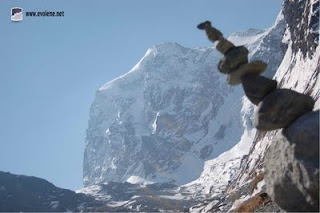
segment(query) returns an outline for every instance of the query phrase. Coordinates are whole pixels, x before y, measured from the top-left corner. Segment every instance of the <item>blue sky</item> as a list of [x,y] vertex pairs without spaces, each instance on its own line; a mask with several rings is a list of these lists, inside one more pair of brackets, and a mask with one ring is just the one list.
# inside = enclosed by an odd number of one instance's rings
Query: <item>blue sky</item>
[[[281,8],[282,0],[163,0],[159,1],[141,0],[97,0],[91,1],[67,0],[32,0],[26,1],[0,0],[0,101],[0,170],[20,174],[36,176],[47,179],[59,187],[78,189],[82,187],[82,162],[89,109],[98,88],[108,81],[129,71],[139,60],[149,47],[164,42],[176,42],[187,47],[211,46],[203,32],[196,29],[198,23],[210,19],[225,35],[250,28],[264,29],[272,25]],[[15,23],[10,20],[10,7],[21,6],[25,11],[64,11],[64,17],[24,17],[22,22]]]

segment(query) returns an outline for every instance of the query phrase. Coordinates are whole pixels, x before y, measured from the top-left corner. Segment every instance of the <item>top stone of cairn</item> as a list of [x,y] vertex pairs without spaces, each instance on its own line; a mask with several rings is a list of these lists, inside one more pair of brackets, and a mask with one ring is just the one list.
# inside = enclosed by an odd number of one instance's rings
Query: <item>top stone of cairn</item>
[[206,21],[202,23],[201,23],[196,27],[201,30],[205,30],[207,35],[208,39],[213,42],[217,41],[222,38],[223,38],[223,34],[217,29],[213,27],[212,26],[210,21]]

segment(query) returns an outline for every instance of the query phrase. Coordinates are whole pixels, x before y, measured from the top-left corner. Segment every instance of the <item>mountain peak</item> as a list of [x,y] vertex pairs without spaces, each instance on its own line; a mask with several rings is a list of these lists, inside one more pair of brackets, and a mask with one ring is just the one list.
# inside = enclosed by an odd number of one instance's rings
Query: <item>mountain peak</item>
[[175,42],[163,42],[161,43],[156,45],[148,49],[148,50],[145,56],[149,55],[150,54],[154,56],[155,56],[158,54],[171,56],[173,55],[177,55],[186,54],[187,52],[193,50],[190,48],[188,48],[181,45]]
[[262,33],[266,31],[264,30],[252,28],[250,28],[248,29],[243,31],[231,33],[230,36],[231,37],[238,36],[245,37],[250,36],[254,36]]

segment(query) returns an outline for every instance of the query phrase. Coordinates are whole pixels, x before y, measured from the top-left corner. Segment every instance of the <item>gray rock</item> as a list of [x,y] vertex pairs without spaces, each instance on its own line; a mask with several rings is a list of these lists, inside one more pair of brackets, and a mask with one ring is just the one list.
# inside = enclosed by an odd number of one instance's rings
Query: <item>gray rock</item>
[[277,85],[277,81],[269,79],[265,77],[253,74],[247,74],[249,75],[242,76],[241,79],[243,88],[245,93],[248,98],[253,104],[258,105],[266,95],[276,89]]
[[209,27],[205,29],[206,33],[207,36],[210,41],[214,42],[218,40],[223,37],[223,35],[220,31],[215,28],[211,27]]
[[265,162],[265,168],[266,172],[265,177],[267,192],[272,199],[284,210],[290,212],[311,211],[319,212],[319,127],[319,111],[315,112],[309,113],[300,118],[285,130],[277,134],[266,155]]
[[301,94],[289,89],[276,89],[264,98],[259,104],[257,109],[254,114],[253,125],[259,130],[264,130],[268,131],[287,127],[295,120],[299,117],[308,112],[312,111],[315,102],[313,98],[307,95]]
[[239,68],[240,65],[245,64],[248,62],[248,53],[249,53],[248,49],[243,46],[238,46],[240,47],[236,47],[228,51],[225,56],[221,59],[218,65],[218,68],[220,72],[227,74],[236,69]]
[[201,23],[196,27],[201,30],[205,30],[206,28],[211,27],[211,22],[210,21],[206,21]]
[[234,44],[227,40],[228,39],[222,38],[220,39],[216,42],[216,49],[223,54],[225,54],[230,50],[233,48],[235,48]]
[[306,114],[300,117],[291,125],[286,129],[283,130],[283,133],[290,143],[295,144],[295,154],[297,158],[313,164],[314,167],[319,167],[319,110],[317,110]]
[[248,74],[253,74],[258,75],[264,72],[267,66],[267,64],[261,61],[257,60],[258,61],[253,61],[250,63],[241,65],[238,69],[234,70],[230,73],[228,74],[227,81],[230,85],[237,85],[241,83],[241,77]]

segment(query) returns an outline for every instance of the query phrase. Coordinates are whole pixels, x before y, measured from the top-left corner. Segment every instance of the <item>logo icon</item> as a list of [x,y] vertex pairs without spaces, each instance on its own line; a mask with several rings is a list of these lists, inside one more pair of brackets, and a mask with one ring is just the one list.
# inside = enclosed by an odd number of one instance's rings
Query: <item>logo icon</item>
[[22,21],[23,19],[23,9],[19,7],[13,7],[15,8],[11,8],[11,20],[14,21]]

